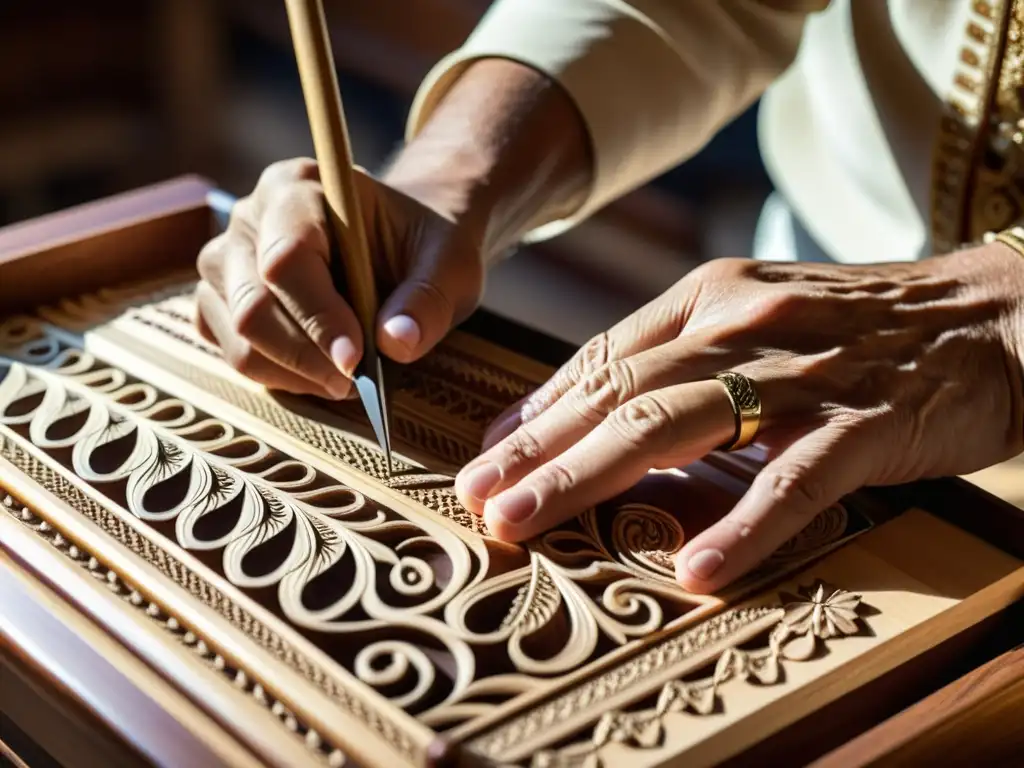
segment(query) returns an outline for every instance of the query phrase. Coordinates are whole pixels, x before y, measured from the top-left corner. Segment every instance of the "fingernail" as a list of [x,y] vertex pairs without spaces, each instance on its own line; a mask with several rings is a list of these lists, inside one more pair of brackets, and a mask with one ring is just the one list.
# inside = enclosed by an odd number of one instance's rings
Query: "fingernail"
[[463,484],[466,492],[475,499],[482,501],[486,499],[489,493],[498,483],[501,479],[501,468],[492,462],[487,462],[473,469],[467,475]]
[[406,348],[413,349],[418,345],[421,339],[421,331],[417,322],[412,318],[406,315],[396,315],[385,322],[383,326],[384,332]]
[[508,522],[512,524],[517,524],[524,521],[534,514],[538,506],[538,499],[536,493],[530,488],[512,490],[501,496],[495,502],[496,511]]
[[359,355],[358,351],[352,340],[346,336],[341,336],[334,340],[330,348],[331,358],[335,365],[340,371],[348,376],[352,375],[358,363]]
[[720,550],[714,549],[706,549],[692,556],[687,562],[687,567],[690,572],[698,578],[702,580],[709,580],[724,562],[724,555]]

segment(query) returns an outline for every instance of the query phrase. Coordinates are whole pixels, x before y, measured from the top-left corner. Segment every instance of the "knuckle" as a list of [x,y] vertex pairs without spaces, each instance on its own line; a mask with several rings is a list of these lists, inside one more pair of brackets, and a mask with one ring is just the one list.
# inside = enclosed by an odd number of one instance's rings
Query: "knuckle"
[[614,412],[610,421],[612,427],[622,439],[636,446],[658,443],[666,439],[671,427],[671,416],[667,408],[653,395],[643,395],[626,403]]
[[[688,277],[699,283],[715,283],[728,280],[733,280],[746,275],[749,268],[748,259],[724,257],[704,262],[689,273]],[[688,279],[684,276],[683,280]]]
[[317,223],[306,221],[295,223],[288,235],[274,241],[259,257],[259,271],[262,278],[269,282],[278,282],[302,260],[303,255],[313,253],[326,260],[325,236]]
[[564,494],[573,488],[576,483],[576,479],[573,471],[562,462],[555,460],[548,463],[543,470],[539,479],[539,485],[552,490],[557,494]]
[[329,313],[322,311],[314,311],[301,316],[299,324],[306,336],[318,344],[324,345],[329,344],[332,339],[339,334],[331,332],[332,323]]
[[257,367],[258,354],[252,345],[245,341],[240,341],[229,346],[224,352],[225,359],[233,369],[245,376],[251,376]]
[[506,457],[508,466],[528,464],[541,460],[544,454],[543,449],[540,443],[530,430],[522,425],[510,435],[505,444]]
[[409,286],[414,293],[418,293],[422,296],[439,311],[441,315],[447,318],[453,318],[455,313],[455,308],[447,293],[433,282],[426,279],[417,279],[409,281]]
[[624,360],[616,360],[603,366],[584,378],[577,387],[577,394],[573,399],[573,403],[581,415],[590,418],[602,419],[631,398],[634,390],[634,376],[631,364]]
[[257,183],[257,188],[275,187],[297,181],[318,179],[318,170],[316,162],[310,158],[300,157],[277,161],[267,166],[261,174]]
[[578,374],[582,377],[590,374],[607,364],[610,358],[611,344],[608,332],[602,332],[588,341],[580,351],[576,359],[576,367]]
[[253,196],[249,195],[240,199],[233,205],[229,216],[227,229],[225,234],[229,236],[236,236],[241,233],[244,236],[250,236],[252,232],[252,225],[254,210],[254,203]]
[[[315,357],[311,355],[309,345],[305,344],[290,344],[274,354],[280,358],[279,362],[283,367],[292,371],[310,373],[316,370],[314,366]],[[314,351],[319,354],[319,350],[314,349]]]
[[274,302],[274,297],[266,287],[247,282],[240,285],[229,298],[228,303],[230,308],[232,320],[232,326],[236,334],[243,338],[251,338],[255,333],[267,314],[271,312]]
[[524,421],[531,420],[559,400],[562,396],[571,391],[581,381],[604,366],[608,362],[609,350],[609,339],[607,333],[602,333],[589,340],[564,366],[559,369],[549,382],[528,399],[523,410]]
[[219,270],[227,250],[229,236],[225,233],[221,233],[207,242],[205,246],[199,252],[196,263],[198,274],[203,280],[208,280],[213,276],[214,272]]
[[809,297],[795,290],[783,290],[767,292],[759,298],[751,309],[752,313],[753,324],[774,325],[780,323],[798,319],[807,314]]
[[792,506],[795,510],[809,514],[818,514],[826,505],[828,500],[824,483],[813,473],[805,467],[797,466],[789,466],[784,468],[766,469],[760,474],[758,479],[763,489],[776,501],[786,506]]

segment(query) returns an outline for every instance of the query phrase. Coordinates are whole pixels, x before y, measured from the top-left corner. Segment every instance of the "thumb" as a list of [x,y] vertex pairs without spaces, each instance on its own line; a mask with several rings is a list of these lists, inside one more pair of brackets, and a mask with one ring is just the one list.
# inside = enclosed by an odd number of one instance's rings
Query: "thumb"
[[382,353],[400,363],[412,362],[422,357],[444,338],[454,325],[462,321],[475,309],[480,297],[483,281],[483,268],[478,257],[470,245],[458,242],[449,231],[432,236],[426,232],[416,245],[420,252],[412,259],[411,270],[383,304],[379,317],[377,344]]
[[427,353],[458,323],[465,319],[475,308],[482,292],[484,271],[478,245],[469,231],[442,217],[422,203],[399,190],[361,173],[358,177],[362,198],[369,204],[364,207],[368,230],[386,263],[391,274],[402,279],[380,308],[376,334],[378,349],[387,357],[401,363],[413,362]]

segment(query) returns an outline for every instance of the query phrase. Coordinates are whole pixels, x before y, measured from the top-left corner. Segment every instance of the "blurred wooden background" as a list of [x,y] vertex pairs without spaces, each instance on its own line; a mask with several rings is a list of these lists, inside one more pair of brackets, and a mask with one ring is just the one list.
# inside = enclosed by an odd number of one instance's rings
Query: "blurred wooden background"
[[[0,14],[0,225],[181,173],[202,173],[237,195],[251,189],[261,169],[274,160],[312,153],[283,3],[270,0],[39,0],[32,3],[6,3]],[[608,208],[579,230],[524,255],[501,273],[503,283],[534,284],[541,269],[545,285],[575,287],[580,298],[576,313],[556,324],[561,335],[580,342],[613,319],[631,311],[702,260],[722,253],[745,254],[758,207],[770,188],[757,156],[753,111],[730,128],[693,162]],[[380,168],[399,143],[408,107],[418,84],[434,63],[461,43],[487,8],[490,0],[325,0],[357,160],[368,169]],[[489,298],[502,310],[535,320],[549,311],[545,295],[514,291]]]

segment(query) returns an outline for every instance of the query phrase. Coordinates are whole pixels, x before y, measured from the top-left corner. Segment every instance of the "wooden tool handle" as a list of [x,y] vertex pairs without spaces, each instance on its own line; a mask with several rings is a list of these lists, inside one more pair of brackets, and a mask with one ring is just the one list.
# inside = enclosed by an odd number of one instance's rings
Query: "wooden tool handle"
[[378,302],[371,257],[355,183],[351,148],[326,23],[322,0],[285,0],[296,57],[330,222],[341,250],[348,286],[347,297],[363,327],[364,340],[368,345],[373,343]]

